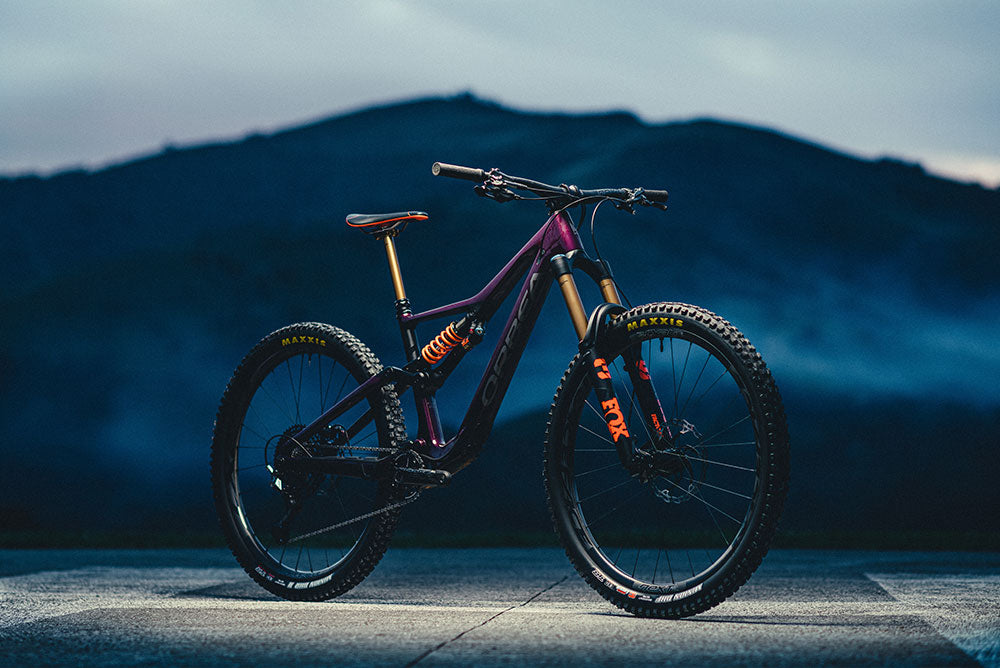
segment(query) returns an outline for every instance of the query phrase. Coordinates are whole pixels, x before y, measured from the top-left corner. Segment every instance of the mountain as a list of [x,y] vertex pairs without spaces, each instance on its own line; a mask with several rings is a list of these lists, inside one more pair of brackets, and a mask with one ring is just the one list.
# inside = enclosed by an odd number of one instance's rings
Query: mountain
[[[373,108],[270,134],[203,146],[176,148],[101,170],[67,172],[48,177],[0,177],[0,221],[5,235],[0,264],[0,419],[9,479],[0,493],[0,528],[211,526],[206,460],[215,407],[232,369],[260,336],[291,321],[327,321],[356,333],[388,364],[400,361],[388,275],[380,245],[342,224],[346,213],[420,209],[432,219],[410,225],[397,242],[408,293],[418,310],[467,297],[487,281],[544,220],[544,208],[530,202],[501,205],[475,197],[468,183],[430,176],[433,160],[502,170],[548,182],[669,189],[672,203],[666,213],[645,210],[633,217],[602,206],[597,219],[596,242],[632,301],[673,300],[697,303],[724,315],[745,332],[770,365],[788,402],[795,457],[789,523],[800,530],[853,526],[860,511],[864,528],[999,530],[997,492],[984,464],[1000,444],[1000,363],[996,332],[1000,330],[1000,191],[930,176],[916,164],[853,157],[770,130],[707,119],[651,125],[629,114],[544,114],[515,111],[464,94]],[[541,448],[543,413],[575,346],[557,296],[550,296],[492,440],[510,446],[513,459],[529,461]],[[491,347],[488,340],[441,393],[444,419],[457,424]],[[537,466],[509,467],[496,485],[542,489]],[[502,458],[460,474],[483,481]],[[497,530],[517,530],[516,520],[499,513]],[[585,302],[596,303],[596,292],[582,287]]]

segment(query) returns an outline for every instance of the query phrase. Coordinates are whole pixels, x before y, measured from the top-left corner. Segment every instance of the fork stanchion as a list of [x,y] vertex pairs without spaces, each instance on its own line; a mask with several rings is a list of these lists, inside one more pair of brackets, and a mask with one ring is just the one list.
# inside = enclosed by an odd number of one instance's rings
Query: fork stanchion
[[569,261],[565,255],[560,254],[551,258],[551,263],[568,310],[570,317],[579,340],[583,339],[587,329],[587,318],[572,272]]
[[604,278],[599,283],[599,285],[604,301],[608,303],[620,305],[621,303],[619,295],[613,279],[609,278]]

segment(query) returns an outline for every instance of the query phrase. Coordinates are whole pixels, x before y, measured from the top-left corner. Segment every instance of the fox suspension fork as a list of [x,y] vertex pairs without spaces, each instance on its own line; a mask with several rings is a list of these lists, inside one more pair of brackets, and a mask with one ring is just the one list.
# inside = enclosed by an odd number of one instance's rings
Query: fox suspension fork
[[[605,302],[595,310],[588,321],[572,274],[571,259],[563,255],[552,257],[551,263],[580,343],[580,356],[592,378],[594,392],[600,405],[599,409],[622,464],[630,472],[638,474],[644,468],[631,442],[637,438],[642,445],[638,448],[646,453],[672,446],[672,436],[639,345],[630,345],[621,355],[632,389],[628,397],[628,404],[623,404],[616,394],[608,361],[599,354],[599,340],[604,329],[603,322],[607,315],[613,319],[623,312],[615,285],[606,267],[597,265],[587,258],[571,258],[586,261],[585,269],[598,284]],[[631,416],[633,410],[639,411],[642,429],[636,433],[630,433],[627,415]]]

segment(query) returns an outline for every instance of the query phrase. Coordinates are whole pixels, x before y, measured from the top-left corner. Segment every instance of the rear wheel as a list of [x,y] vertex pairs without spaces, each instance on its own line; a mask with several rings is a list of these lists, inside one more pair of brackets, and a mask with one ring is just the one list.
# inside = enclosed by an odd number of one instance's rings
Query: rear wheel
[[[642,450],[648,464],[641,471],[630,473],[623,467],[595,392],[591,373],[578,355],[566,372],[551,409],[545,452],[545,481],[555,528],[573,564],[589,584],[614,604],[640,616],[683,617],[701,612],[721,602],[747,581],[764,556],[774,534],[787,489],[789,458],[787,431],[780,395],[763,361],[746,339],[729,323],[703,309],[682,304],[662,303],[639,307],[621,315],[608,330],[604,355],[633,449]],[[662,419],[645,416],[624,358],[639,354],[662,410]]]
[[388,546],[405,492],[390,481],[363,480],[351,477],[281,471],[281,460],[310,456],[391,457],[406,434],[397,396],[392,388],[384,388],[340,417],[322,433],[302,444],[290,438],[381,368],[380,363],[363,343],[343,330],[324,324],[308,323],[288,326],[264,338],[241,362],[223,395],[216,421],[211,464],[215,506],[228,543],[240,564],[261,586],[282,597],[299,600],[320,600],[336,596],[356,585],[372,570]]

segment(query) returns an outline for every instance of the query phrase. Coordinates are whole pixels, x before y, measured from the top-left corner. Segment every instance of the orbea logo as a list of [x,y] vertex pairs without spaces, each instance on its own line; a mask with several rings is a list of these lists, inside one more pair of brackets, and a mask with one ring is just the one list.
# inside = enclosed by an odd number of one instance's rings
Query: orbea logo
[[625,424],[623,415],[620,408],[617,398],[613,398],[602,402],[602,408],[604,409],[609,431],[616,444],[620,436],[630,437]]

